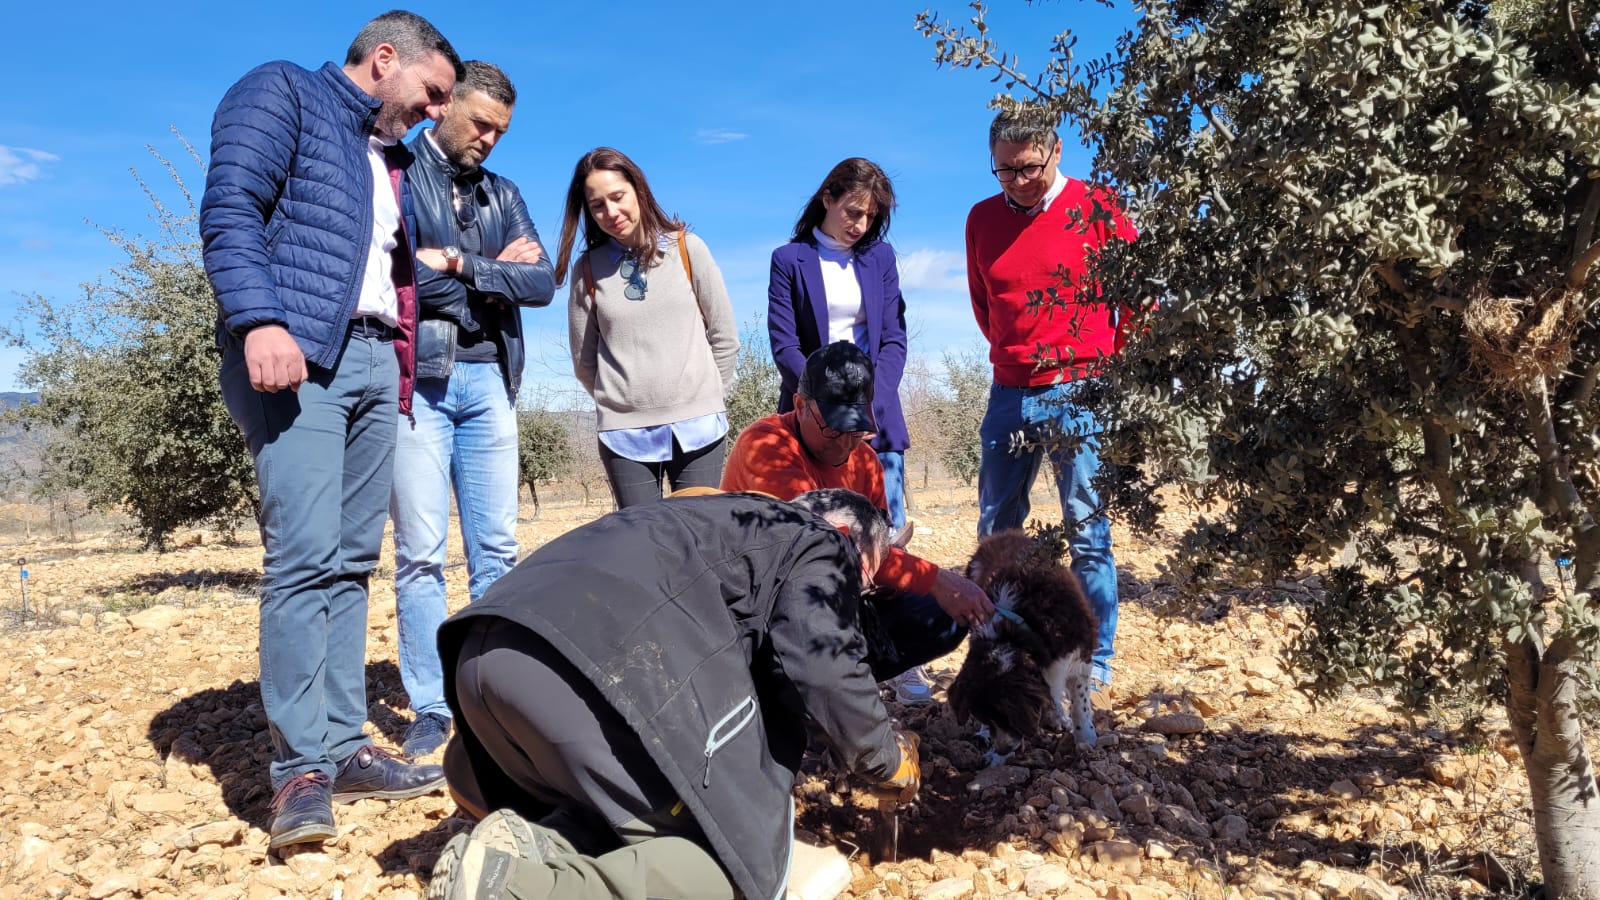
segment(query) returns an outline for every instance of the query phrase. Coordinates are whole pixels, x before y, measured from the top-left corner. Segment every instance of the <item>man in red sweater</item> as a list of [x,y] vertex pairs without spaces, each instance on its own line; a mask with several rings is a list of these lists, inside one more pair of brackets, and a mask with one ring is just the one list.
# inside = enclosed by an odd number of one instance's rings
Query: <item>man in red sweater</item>
[[[979,537],[1023,525],[1030,511],[1029,494],[1048,446],[1065,521],[1080,526],[1069,543],[1072,565],[1101,624],[1092,677],[1109,685],[1118,607],[1117,580],[1109,524],[1092,481],[1099,469],[1097,425],[1092,410],[1077,403],[1080,390],[1121,343],[1116,311],[1100,301],[1097,290],[1083,284],[1093,254],[1112,240],[1132,240],[1137,236],[1112,195],[1062,175],[1058,167],[1061,149],[1054,116],[1033,108],[1000,112],[991,125],[989,140],[993,171],[1003,191],[974,205],[966,222],[966,257],[970,296],[977,322],[989,345],[994,380],[981,430],[982,450],[979,479]],[[1012,449],[1018,434],[1031,446]]]
[[[740,434],[725,467],[721,486],[724,491],[759,491],[786,500],[822,488],[843,488],[866,496],[878,510],[888,510],[882,466],[870,443],[875,426],[872,416],[873,364],[853,342],[839,341],[821,348],[808,356],[791,412],[771,415],[752,423]],[[890,549],[871,580],[876,589],[864,595],[861,613],[872,669],[877,680],[886,681],[955,649],[970,626],[989,620],[994,608],[984,591],[969,580],[895,546]],[[914,703],[928,699],[927,686],[918,679],[895,684],[897,697]]]

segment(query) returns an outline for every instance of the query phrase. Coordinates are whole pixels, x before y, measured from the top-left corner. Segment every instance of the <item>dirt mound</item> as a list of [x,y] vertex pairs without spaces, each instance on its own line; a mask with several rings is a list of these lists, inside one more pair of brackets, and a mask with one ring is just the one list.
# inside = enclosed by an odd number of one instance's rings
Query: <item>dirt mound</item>
[[[1507,739],[1457,747],[1439,723],[1401,719],[1378,697],[1350,696],[1316,710],[1297,692],[1277,655],[1300,617],[1295,604],[1320,589],[1314,577],[1228,598],[1204,617],[1158,615],[1165,588],[1152,581],[1160,550],[1117,531],[1124,596],[1115,688],[1098,713],[1102,745],[1080,753],[1065,739],[1028,747],[1001,766],[989,766],[984,743],[947,715],[942,704],[894,710],[922,738],[926,784],[917,805],[901,813],[897,854],[881,815],[854,805],[849,787],[811,762],[798,783],[799,829],[853,852],[851,897],[1275,897],[1460,896],[1509,888],[1532,856],[1526,785]],[[0,742],[0,898],[71,897],[112,898],[418,897],[444,841],[467,825],[442,795],[401,802],[366,801],[338,808],[339,837],[319,849],[278,856],[267,852],[269,745],[258,691],[254,594],[260,545],[219,546],[214,535],[195,534],[171,554],[139,553],[113,534],[71,544],[12,546],[0,558],[28,557],[30,617],[21,619],[18,572],[0,571],[4,632],[0,637]],[[366,667],[372,720],[378,742],[394,746],[408,719],[396,664],[392,571],[387,556],[374,581]],[[924,516],[913,548],[947,566],[961,565],[972,548],[973,511],[945,507]],[[530,549],[601,510],[546,504],[541,521],[522,525],[523,546]],[[465,568],[450,571],[452,606],[464,604]],[[954,673],[954,656],[931,667],[944,682]]]

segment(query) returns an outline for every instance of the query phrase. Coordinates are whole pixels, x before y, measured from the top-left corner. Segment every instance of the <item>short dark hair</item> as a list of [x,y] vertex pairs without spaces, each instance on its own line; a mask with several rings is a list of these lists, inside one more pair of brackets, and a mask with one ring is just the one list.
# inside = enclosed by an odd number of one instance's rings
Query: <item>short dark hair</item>
[[885,238],[888,232],[892,211],[896,204],[892,182],[879,166],[865,158],[847,158],[833,167],[803,209],[795,226],[791,240],[815,242],[814,229],[820,225],[826,214],[824,197],[835,202],[848,195],[858,193],[867,193],[878,207],[872,224],[854,246],[864,249]]
[[1050,151],[1059,139],[1057,131],[1059,115],[1041,106],[1023,104],[1010,108],[1001,110],[992,121],[989,133],[989,147],[992,151],[995,145],[1002,141],[1009,143],[1024,143]]
[[452,66],[458,80],[465,76],[463,63],[451,44],[427,19],[405,10],[391,10],[372,19],[360,30],[348,49],[345,65],[355,65],[365,60],[383,44],[390,44],[396,49],[401,63],[407,65],[419,62],[435,52],[442,55]]
[[598,147],[584,154],[575,166],[566,199],[565,211],[556,258],[555,278],[558,284],[563,283],[570,265],[579,220],[584,224],[585,251],[602,245],[610,238],[588,212],[585,189],[586,178],[597,170],[610,170],[620,173],[635,190],[640,211],[634,247],[621,249],[634,251],[647,268],[655,263],[658,239],[667,232],[686,230],[685,222],[666,213],[656,201],[641,169],[621,151],[608,147]]
[[490,63],[478,60],[470,60],[463,63],[464,74],[458,77],[453,93],[454,98],[462,98],[474,91],[479,91],[494,100],[508,107],[515,106],[517,94],[510,80],[500,68]]
[[864,495],[841,488],[829,488],[803,493],[790,502],[809,511],[834,525],[848,528],[850,537],[859,553],[866,559],[881,560],[892,539],[889,523],[883,510],[878,509]]

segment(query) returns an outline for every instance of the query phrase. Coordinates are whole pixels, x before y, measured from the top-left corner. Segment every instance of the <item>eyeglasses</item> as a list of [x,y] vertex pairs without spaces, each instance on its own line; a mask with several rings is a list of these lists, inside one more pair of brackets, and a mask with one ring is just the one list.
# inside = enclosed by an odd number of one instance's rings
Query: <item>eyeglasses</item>
[[624,292],[626,299],[633,301],[644,301],[647,288],[647,283],[645,271],[631,251],[624,255],[619,265],[619,272],[626,281]]
[[[1002,183],[1012,183],[1019,175],[1031,180],[1040,177],[1048,166],[1056,153],[1053,147],[1043,163],[1026,165],[1018,167],[1000,166],[991,166],[991,173]],[[991,164],[995,161],[991,155]]]
[[843,437],[859,437],[863,439],[869,438],[875,433],[871,431],[841,431],[831,428],[821,416],[819,407],[813,399],[808,405],[812,412],[813,417],[823,438],[827,440],[837,440]]
[[478,208],[475,188],[471,183],[463,181],[452,181],[452,203],[455,215],[459,226],[464,230],[472,228],[476,223],[478,215]]

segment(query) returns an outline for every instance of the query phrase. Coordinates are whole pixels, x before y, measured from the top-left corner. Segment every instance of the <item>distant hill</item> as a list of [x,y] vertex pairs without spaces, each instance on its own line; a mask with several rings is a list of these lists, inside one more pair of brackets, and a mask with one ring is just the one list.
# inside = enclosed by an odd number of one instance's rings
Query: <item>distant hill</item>
[[6,409],[25,404],[33,404],[39,402],[39,394],[35,392],[0,392],[0,409]]

